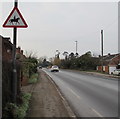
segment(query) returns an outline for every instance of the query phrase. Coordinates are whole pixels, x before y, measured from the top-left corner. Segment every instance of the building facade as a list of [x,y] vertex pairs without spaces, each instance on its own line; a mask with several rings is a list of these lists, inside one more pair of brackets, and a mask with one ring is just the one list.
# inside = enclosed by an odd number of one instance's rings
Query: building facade
[[[115,69],[119,68],[120,60],[120,54],[111,54],[113,55],[109,54],[104,56],[103,57],[103,70],[105,73],[112,74]],[[97,66],[97,71],[102,71],[102,66]],[[101,60],[101,59],[100,58],[100,60]]]

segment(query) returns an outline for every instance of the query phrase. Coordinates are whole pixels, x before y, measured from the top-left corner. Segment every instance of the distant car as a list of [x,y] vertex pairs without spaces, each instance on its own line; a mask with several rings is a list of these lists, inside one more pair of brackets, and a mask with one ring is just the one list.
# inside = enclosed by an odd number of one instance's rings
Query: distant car
[[57,65],[53,65],[51,68],[51,72],[59,72],[59,67]]
[[113,71],[113,74],[116,75],[120,75],[120,69],[117,69]]
[[42,69],[42,66],[39,66],[39,69]]

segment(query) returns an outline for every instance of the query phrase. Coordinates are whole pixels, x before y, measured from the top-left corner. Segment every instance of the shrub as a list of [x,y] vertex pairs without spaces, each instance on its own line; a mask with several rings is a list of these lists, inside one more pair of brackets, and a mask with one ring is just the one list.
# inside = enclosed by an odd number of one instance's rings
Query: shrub
[[38,74],[37,73],[32,75],[31,76],[29,80],[29,83],[36,83],[38,80]]
[[5,109],[4,108],[5,112],[3,116],[3,118],[7,118],[18,119],[23,119],[26,115],[27,110],[28,110],[30,98],[31,98],[31,94],[29,93],[24,93],[23,95],[22,93],[22,97],[23,103],[21,105],[17,105],[13,103],[7,103]]

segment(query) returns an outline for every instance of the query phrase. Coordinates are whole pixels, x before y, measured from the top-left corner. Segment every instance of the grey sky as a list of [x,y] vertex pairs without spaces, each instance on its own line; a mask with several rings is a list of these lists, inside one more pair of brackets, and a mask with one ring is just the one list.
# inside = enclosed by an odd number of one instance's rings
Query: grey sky
[[[61,58],[64,51],[70,52],[68,53],[74,52],[75,54],[75,42],[77,39],[78,43],[78,53],[81,55],[88,51],[91,51],[96,54],[100,54],[101,53],[100,48],[100,30],[103,29],[104,31],[104,54],[113,53],[118,53],[118,6],[117,2],[99,2],[101,3],[95,2],[85,2],[87,3],[78,2],[72,3],[74,2],[49,2],[51,3],[45,2],[46,3],[38,2],[21,2],[18,7],[26,21],[28,25],[28,29],[19,28],[18,30],[18,34],[17,45],[22,47],[21,48],[25,51],[32,51],[36,53],[38,57],[45,56],[50,57],[54,57],[56,49],[57,50],[59,50],[61,54]],[[2,22],[4,22],[13,8],[13,3],[9,3],[5,2],[7,3],[2,3]],[[12,42],[12,34],[13,30],[10,28],[2,28],[2,35],[5,36],[10,36]]]

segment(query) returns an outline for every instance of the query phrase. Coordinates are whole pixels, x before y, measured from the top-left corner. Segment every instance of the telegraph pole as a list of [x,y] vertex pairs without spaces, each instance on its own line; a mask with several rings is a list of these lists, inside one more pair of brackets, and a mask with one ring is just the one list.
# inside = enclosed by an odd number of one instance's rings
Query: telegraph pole
[[103,73],[103,30],[101,30],[101,51],[102,59],[101,59],[102,71]]
[[[16,44],[17,38],[17,29],[15,26],[13,29],[13,80],[12,85],[13,83],[12,87],[13,97],[13,102],[16,103],[17,91],[17,76],[16,63],[16,46],[17,42]],[[14,7],[18,7],[18,0],[15,0],[14,5]]]

